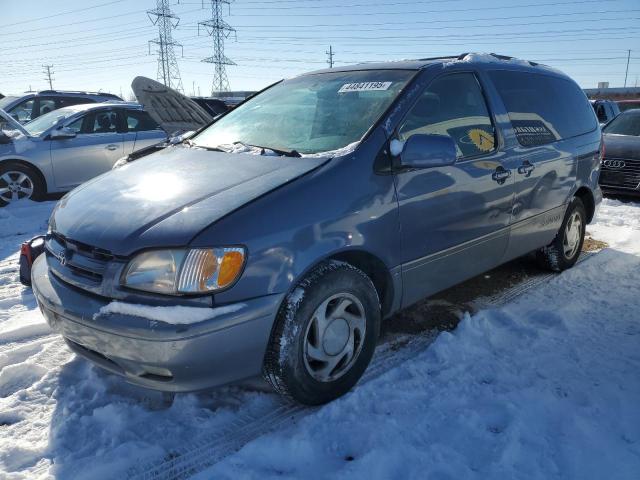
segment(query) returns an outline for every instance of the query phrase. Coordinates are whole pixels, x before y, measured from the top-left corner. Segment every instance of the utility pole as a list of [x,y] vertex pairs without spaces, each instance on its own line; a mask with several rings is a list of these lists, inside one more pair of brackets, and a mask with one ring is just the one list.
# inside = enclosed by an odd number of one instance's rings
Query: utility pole
[[625,76],[624,87],[626,87],[627,83],[627,79],[629,66],[630,56],[631,51],[629,48],[628,53],[628,55],[626,69]]
[[50,90],[53,90],[52,81],[52,79],[53,81],[51,68],[53,68],[53,65],[42,65],[45,70],[44,72],[46,76],[45,80],[47,80],[48,81]]
[[179,18],[171,12],[169,5],[169,0],[156,0],[156,9],[147,11],[148,16],[153,25],[158,25],[159,34],[157,38],[149,41],[149,53],[151,53],[151,44],[157,45],[158,63],[157,80],[169,87],[184,92],[175,52],[173,47],[180,47],[182,51],[182,45],[176,42],[172,38],[172,30],[178,26],[179,22]]
[[328,56],[327,63],[329,64],[329,68],[333,68],[334,60],[333,61],[334,53],[336,53],[332,50],[332,46],[330,44],[329,50],[325,52]]
[[202,59],[201,61],[207,63],[211,63],[215,65],[214,76],[212,84],[212,96],[217,92],[229,91],[229,84],[226,69],[226,65],[235,65],[237,64],[224,55],[224,41],[233,33],[237,31],[222,19],[222,11],[223,5],[227,5],[230,11],[230,4],[231,0],[209,0],[211,5],[211,18],[205,21],[198,23],[198,34],[200,34],[200,25],[204,28],[209,36],[213,38],[213,56]]

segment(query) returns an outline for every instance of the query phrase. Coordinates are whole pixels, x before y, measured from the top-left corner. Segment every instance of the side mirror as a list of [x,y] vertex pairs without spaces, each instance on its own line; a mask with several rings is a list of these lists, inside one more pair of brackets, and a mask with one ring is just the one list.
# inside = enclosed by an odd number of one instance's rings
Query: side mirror
[[[453,139],[447,135],[427,134],[414,134],[402,145],[399,153],[400,161],[400,166],[408,168],[428,168],[454,165],[457,157],[456,146]],[[392,150],[399,150],[398,145],[391,147],[392,153],[399,155]]]
[[11,137],[7,135],[1,130],[0,131],[0,145],[10,144],[13,141]]
[[68,139],[76,137],[76,132],[68,128],[64,127],[60,127],[60,128],[54,130],[51,134],[51,139],[55,140]]

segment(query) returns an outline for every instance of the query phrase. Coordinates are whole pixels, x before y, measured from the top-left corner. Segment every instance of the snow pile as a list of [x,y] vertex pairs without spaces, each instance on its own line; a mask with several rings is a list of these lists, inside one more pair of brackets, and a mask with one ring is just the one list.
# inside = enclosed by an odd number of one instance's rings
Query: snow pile
[[[639,298],[640,243],[636,243],[634,255],[610,248],[506,307],[466,317],[453,333],[442,333],[431,347],[418,357],[303,419],[299,424],[253,441],[238,453],[195,478],[304,478],[310,475],[315,478],[490,478],[637,479],[640,468],[640,328],[638,317]],[[640,215],[640,209],[633,206],[634,215]],[[607,202],[607,208],[615,209],[613,202]]]
[[[466,317],[454,332],[440,334],[435,342],[412,360],[358,385],[350,394],[318,410],[304,410],[305,418],[258,439],[195,478],[300,478],[577,479],[637,479],[640,468],[640,332],[638,291],[640,264],[640,206],[606,199],[588,233],[612,246],[503,307]],[[172,407],[162,409],[160,399],[72,354],[59,336],[51,333],[37,308],[31,291],[19,285],[16,267],[18,243],[44,230],[53,203],[24,203],[0,210],[0,449],[0,477],[14,480],[75,479],[127,479],[131,467],[176,458],[205,435],[233,431],[247,418],[263,419],[276,426],[274,418],[291,418],[287,405],[274,394],[244,387],[230,387],[199,395],[178,395]],[[238,432],[236,438],[252,438],[249,429]],[[295,304],[303,297],[299,290],[290,298]],[[228,443],[218,452],[233,453]]]
[[151,306],[139,304],[135,304],[113,301],[100,309],[98,313],[94,315],[94,319],[110,314],[117,314],[130,315],[134,316],[176,325],[184,325],[193,324],[212,319],[222,315],[238,311],[247,306],[244,304],[236,304],[214,308],[204,307],[172,306]]

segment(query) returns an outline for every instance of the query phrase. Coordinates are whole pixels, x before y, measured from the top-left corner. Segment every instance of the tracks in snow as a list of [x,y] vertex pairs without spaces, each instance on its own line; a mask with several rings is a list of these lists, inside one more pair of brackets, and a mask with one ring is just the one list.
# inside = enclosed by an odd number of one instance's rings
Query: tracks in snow
[[[210,434],[205,434],[173,453],[170,458],[156,459],[144,463],[127,471],[129,480],[183,480],[213,465],[242,448],[247,443],[265,434],[296,422],[321,407],[306,407],[289,402],[283,399],[276,408],[269,407],[249,413],[239,413],[228,426]],[[403,335],[379,345],[371,364],[359,383],[367,383],[408,360],[426,348],[435,340],[438,333],[432,331],[412,336]],[[555,273],[536,275],[484,301],[487,306],[499,307],[510,302],[527,291],[538,286],[556,276]],[[598,252],[583,252],[578,262],[584,261]]]

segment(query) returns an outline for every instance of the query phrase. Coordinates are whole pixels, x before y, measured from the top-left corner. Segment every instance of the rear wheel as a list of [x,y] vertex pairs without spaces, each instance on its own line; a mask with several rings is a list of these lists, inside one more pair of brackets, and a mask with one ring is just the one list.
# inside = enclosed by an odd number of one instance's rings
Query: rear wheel
[[41,179],[37,172],[32,168],[26,165],[19,163],[10,162],[0,166],[0,206],[5,206],[9,204],[28,199],[35,200],[40,200],[44,193],[45,188]]
[[539,263],[542,267],[554,271],[562,271],[571,267],[576,263],[581,251],[583,245],[586,227],[586,211],[583,203],[579,198],[574,197],[566,211],[565,217],[559,231],[554,240],[551,244],[538,251],[536,256]]
[[344,394],[356,384],[371,360],[380,328],[380,305],[375,287],[367,275],[358,269],[346,263],[333,261],[322,264],[309,274],[287,298],[277,318],[265,358],[264,375],[267,381],[280,393],[288,396],[301,403],[312,405],[326,403]]

